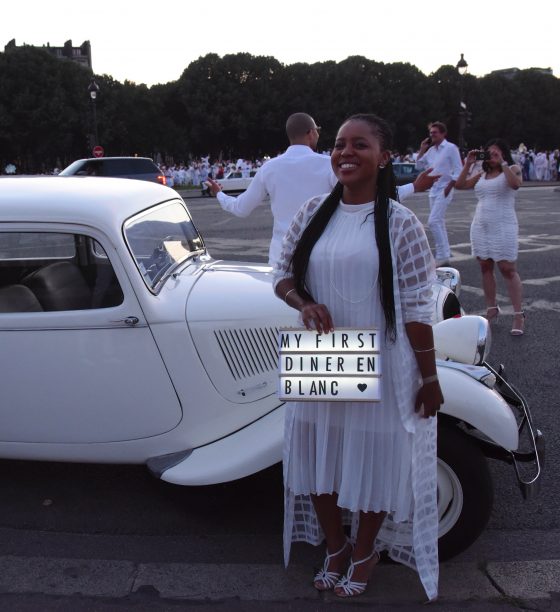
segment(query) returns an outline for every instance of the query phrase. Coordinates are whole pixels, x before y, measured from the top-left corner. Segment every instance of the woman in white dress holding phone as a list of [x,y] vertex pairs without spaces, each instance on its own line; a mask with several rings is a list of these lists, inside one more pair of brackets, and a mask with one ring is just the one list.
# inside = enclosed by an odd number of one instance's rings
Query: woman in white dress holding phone
[[[522,169],[514,163],[507,143],[501,139],[493,139],[487,143],[482,151],[473,150],[468,153],[464,166],[455,186],[458,190],[474,188],[478,202],[470,232],[472,253],[479,261],[482,277],[482,284],[487,310],[486,318],[490,321],[496,322],[501,311],[496,298],[496,281],[494,269],[496,263],[505,281],[513,308],[513,319],[511,335],[516,336],[524,335],[525,314],[522,305],[522,285],[516,266],[518,254],[518,224],[515,208],[515,193],[522,183]],[[469,176],[478,156],[483,158],[482,171]]]

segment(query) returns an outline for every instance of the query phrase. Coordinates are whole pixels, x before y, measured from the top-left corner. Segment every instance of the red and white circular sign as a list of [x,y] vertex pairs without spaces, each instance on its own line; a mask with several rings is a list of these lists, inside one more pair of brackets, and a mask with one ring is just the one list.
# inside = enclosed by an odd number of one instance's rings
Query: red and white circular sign
[[92,152],[93,156],[96,158],[100,158],[104,156],[104,149],[101,145],[97,145],[93,147]]

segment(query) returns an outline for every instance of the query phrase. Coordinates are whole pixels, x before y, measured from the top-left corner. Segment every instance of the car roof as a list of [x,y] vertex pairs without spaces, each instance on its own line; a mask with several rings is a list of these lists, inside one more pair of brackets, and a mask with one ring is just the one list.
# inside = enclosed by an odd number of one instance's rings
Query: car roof
[[170,188],[146,181],[135,181],[128,179],[104,177],[66,177],[50,176],[25,178],[11,177],[0,178],[0,222],[54,222],[82,224],[112,230],[119,228],[127,218],[153,205],[174,199],[181,199],[177,192]]
[[128,156],[116,156],[112,157],[106,157],[94,158],[96,157],[77,159],[74,163],[77,161],[95,161],[99,162],[117,160],[144,160],[153,161],[153,159],[148,157]]

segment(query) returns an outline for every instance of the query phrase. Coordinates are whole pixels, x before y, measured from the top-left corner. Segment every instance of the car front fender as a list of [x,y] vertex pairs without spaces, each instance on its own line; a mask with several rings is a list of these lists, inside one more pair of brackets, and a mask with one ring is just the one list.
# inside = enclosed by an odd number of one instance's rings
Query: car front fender
[[474,427],[494,442],[510,452],[518,449],[519,439],[517,421],[509,405],[498,393],[470,375],[468,371],[469,366],[464,367],[454,362],[452,366],[446,366],[444,362],[438,361],[438,376],[444,399],[440,412],[461,420]]
[[216,484],[231,481],[245,477],[267,468],[281,461],[284,435],[284,404],[258,420],[230,435],[185,454],[184,458],[167,469],[163,466],[156,475],[165,481],[173,484],[195,486]]

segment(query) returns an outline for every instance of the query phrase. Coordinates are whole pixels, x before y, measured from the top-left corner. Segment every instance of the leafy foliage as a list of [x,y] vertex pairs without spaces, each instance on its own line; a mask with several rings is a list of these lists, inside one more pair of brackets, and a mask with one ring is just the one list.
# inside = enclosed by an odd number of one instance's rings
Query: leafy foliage
[[[272,57],[239,53],[221,57],[210,53],[191,63],[176,82],[149,87],[128,81],[121,83],[107,75],[95,76],[101,90],[95,103],[99,140],[108,155],[146,155],[162,161],[183,161],[192,156],[206,155],[227,157],[275,155],[287,146],[284,127],[288,114],[302,110],[314,116],[323,129],[321,146],[329,148],[343,119],[358,112],[374,112],[386,118],[394,128],[394,149],[417,148],[429,121],[442,120],[448,124],[450,140],[457,140],[459,101],[464,99],[473,118],[464,135],[468,145],[477,146],[498,135],[517,145],[520,141],[532,147],[553,148],[560,144],[560,80],[535,69],[520,71],[511,79],[496,75],[460,77],[453,66],[445,65],[427,77],[410,63],[383,64],[357,55],[340,62],[282,64]],[[93,134],[93,105],[87,89],[92,74],[70,61],[60,61],[39,48],[19,47],[0,54],[0,167],[14,161],[21,171],[38,171],[67,164],[77,158],[90,156]]]

